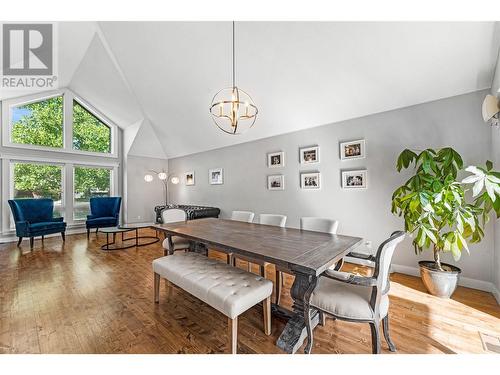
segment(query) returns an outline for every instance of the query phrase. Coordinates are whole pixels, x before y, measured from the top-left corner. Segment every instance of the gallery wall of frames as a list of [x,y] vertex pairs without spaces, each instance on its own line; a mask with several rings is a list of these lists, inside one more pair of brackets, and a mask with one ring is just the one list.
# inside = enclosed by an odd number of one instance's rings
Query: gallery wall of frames
[[[339,157],[341,161],[346,162],[346,168],[341,170],[341,187],[346,190],[355,189],[367,189],[367,169],[348,169],[348,161],[356,159],[362,159],[366,157],[366,143],[364,139],[358,139],[339,143]],[[299,170],[300,182],[300,188],[304,190],[316,190],[321,188],[321,173],[313,167],[320,163],[320,145],[305,147],[299,148],[299,165],[303,167],[309,167],[308,170]],[[285,166],[285,152],[281,151],[273,152],[267,154],[267,167],[278,171]],[[285,176],[282,174],[271,174],[267,176],[267,189],[273,191],[285,190]],[[209,185],[220,185],[224,183],[224,172],[223,168],[213,168],[208,171]],[[184,172],[184,182],[186,186],[195,186],[195,175],[194,171]]]

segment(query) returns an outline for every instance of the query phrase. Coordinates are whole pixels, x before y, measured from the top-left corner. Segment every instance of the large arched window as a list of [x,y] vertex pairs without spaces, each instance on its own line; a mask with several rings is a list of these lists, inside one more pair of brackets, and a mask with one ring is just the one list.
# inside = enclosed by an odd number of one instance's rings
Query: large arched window
[[73,148],[76,150],[103,153],[111,153],[111,128],[77,101],[78,100],[73,100]]

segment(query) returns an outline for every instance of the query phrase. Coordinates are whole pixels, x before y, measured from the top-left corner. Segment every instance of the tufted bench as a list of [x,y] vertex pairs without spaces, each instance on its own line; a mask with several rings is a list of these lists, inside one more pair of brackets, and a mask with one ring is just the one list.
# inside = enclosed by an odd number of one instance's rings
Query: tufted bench
[[232,354],[237,352],[237,320],[238,316],[259,302],[263,301],[264,321],[264,333],[269,336],[271,332],[271,321],[270,300],[273,288],[272,282],[254,274],[196,253],[186,252],[180,252],[153,260],[155,302],[159,303],[159,293],[160,277],[164,278],[216,309],[228,317],[228,326]]

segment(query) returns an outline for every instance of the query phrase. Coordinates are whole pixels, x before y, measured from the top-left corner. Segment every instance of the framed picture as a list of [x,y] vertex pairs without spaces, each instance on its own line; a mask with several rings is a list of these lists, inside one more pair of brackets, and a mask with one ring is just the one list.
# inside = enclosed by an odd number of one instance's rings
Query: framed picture
[[223,184],[223,168],[216,168],[214,169],[210,169],[209,172],[209,183],[212,185]]
[[341,160],[347,160],[365,158],[365,139],[360,139],[362,140],[357,140],[345,142],[340,143],[340,156]]
[[319,146],[316,146],[312,147],[302,148],[299,150],[300,154],[300,163],[303,164],[309,164],[318,163],[319,161]]
[[194,171],[190,171],[192,172],[186,172],[185,175],[185,183],[188,187],[189,186],[195,185],[195,178]]
[[302,173],[300,174],[301,184],[301,188],[304,189],[320,189],[320,173],[318,172],[314,172],[312,173]]
[[267,154],[268,160],[268,168],[275,168],[284,167],[285,163],[284,156],[284,152],[274,152],[276,153],[271,153]]
[[284,176],[282,175],[271,175],[269,176],[268,177],[268,183],[267,181],[268,186],[268,190],[284,190]]
[[367,187],[367,170],[355,170],[353,171],[342,171],[342,189],[363,189]]

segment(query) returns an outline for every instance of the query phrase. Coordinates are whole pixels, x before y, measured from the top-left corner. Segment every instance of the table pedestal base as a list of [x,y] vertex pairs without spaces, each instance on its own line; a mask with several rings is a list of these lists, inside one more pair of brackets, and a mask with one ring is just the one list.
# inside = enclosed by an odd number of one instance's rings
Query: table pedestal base
[[[295,353],[302,345],[307,336],[306,328],[303,316],[296,314],[290,319],[289,319],[285,327],[277,341],[276,345],[285,352],[289,354]],[[319,314],[317,313],[311,320],[313,329],[318,325],[319,321]]]

